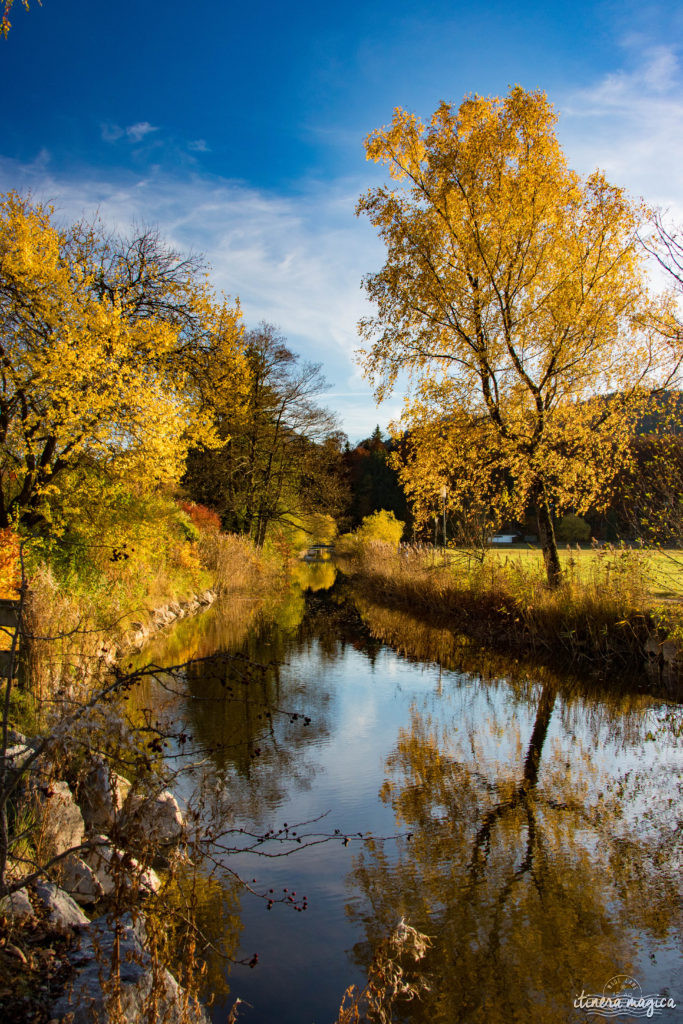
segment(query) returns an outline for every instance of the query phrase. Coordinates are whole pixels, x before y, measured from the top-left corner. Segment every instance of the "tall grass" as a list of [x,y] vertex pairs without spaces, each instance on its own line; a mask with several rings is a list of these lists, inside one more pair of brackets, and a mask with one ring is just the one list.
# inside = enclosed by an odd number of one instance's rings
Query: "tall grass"
[[453,627],[479,641],[548,652],[565,660],[633,664],[642,658],[646,640],[657,632],[656,617],[649,605],[649,579],[646,553],[625,549],[601,549],[588,566],[568,557],[562,586],[549,589],[541,563],[477,559],[463,555],[445,561],[417,546],[404,546],[398,550],[389,545],[373,542],[358,547],[354,554],[344,559],[343,568],[362,582],[363,588],[389,605],[426,611],[437,619],[444,618]]
[[282,572],[282,566],[273,554],[262,549],[258,551],[249,538],[244,536],[214,532],[207,532],[201,538],[199,544],[200,557],[211,576],[213,588],[220,593],[233,592],[242,592],[267,588],[275,584]]
[[31,551],[28,560],[28,598],[25,612],[24,677],[26,691],[38,704],[59,690],[89,678],[107,666],[107,654],[122,649],[127,632],[153,627],[154,611],[210,589],[224,595],[262,597],[276,589],[283,575],[283,567],[276,557],[257,550],[248,538],[221,533],[217,523],[204,507],[186,504],[178,510],[174,507],[150,521],[135,524],[135,537],[113,548],[109,543],[86,551],[83,573],[78,573],[78,563],[64,558],[64,552]]
[[115,622],[110,622],[108,631],[100,620],[96,609],[60,585],[47,565],[42,565],[33,572],[27,594],[23,625],[24,635],[22,646],[23,662],[23,689],[32,702],[35,716],[40,720],[40,710],[54,694],[90,679],[104,661],[107,644],[115,642],[117,630]]

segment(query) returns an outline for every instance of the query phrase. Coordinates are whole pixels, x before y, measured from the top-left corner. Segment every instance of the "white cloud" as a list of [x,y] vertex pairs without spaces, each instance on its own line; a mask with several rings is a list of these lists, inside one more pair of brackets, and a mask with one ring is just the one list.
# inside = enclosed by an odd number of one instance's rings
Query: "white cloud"
[[149,122],[145,121],[143,122],[139,122],[130,126],[125,129],[126,136],[136,143],[149,134],[159,130],[157,126],[152,126]]
[[[573,166],[585,173],[599,166],[614,184],[625,186],[634,194],[670,211],[679,220],[683,218],[683,76],[674,46],[644,46],[636,50],[632,68],[608,74],[589,87],[574,91],[558,99],[557,105],[561,111],[560,134]],[[629,42],[629,57],[636,45],[636,39]]]
[[360,285],[363,274],[380,266],[384,251],[367,223],[355,219],[355,200],[365,184],[361,181],[334,182],[327,185],[311,184],[295,196],[283,197],[223,179],[197,175],[182,180],[157,172],[141,178],[131,174],[96,172],[76,180],[51,173],[43,157],[28,166],[0,158],[0,190],[31,190],[36,199],[54,204],[59,220],[70,221],[96,214],[112,229],[126,234],[134,223],[158,226],[163,237],[180,250],[204,253],[212,267],[211,278],[216,288],[240,299],[248,327],[264,320],[274,323],[303,359],[321,363],[336,395],[326,403],[340,412],[345,430],[353,440],[370,433],[378,421],[383,426],[397,413],[397,404],[377,409],[368,384],[363,380],[353,355],[358,345],[356,322],[368,310]]
[[106,142],[113,143],[119,140],[124,134],[124,130],[118,125],[107,123],[103,123],[100,127],[102,140]]
[[193,140],[188,143],[188,148],[190,151],[197,152],[206,153],[211,151],[205,139],[196,139],[198,140]]
[[146,136],[159,130],[158,127],[151,125],[148,121],[139,122],[124,128],[116,124],[107,123],[101,124],[101,136],[104,141],[111,143],[116,142],[123,138],[135,143],[139,142]]

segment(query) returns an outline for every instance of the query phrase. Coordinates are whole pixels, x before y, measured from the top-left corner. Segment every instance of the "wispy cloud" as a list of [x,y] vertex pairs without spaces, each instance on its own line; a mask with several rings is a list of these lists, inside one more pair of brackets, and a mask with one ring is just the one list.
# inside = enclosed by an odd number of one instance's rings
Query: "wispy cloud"
[[198,140],[193,140],[188,143],[188,149],[194,152],[207,153],[211,151],[205,139],[196,139]]
[[683,75],[676,50],[673,46],[646,46],[631,38],[627,50],[630,67],[604,76],[589,87],[574,91],[557,100],[562,113],[560,132],[573,165],[585,173],[599,166],[615,184],[626,186],[633,193],[644,197],[648,202],[668,208],[679,220],[683,215]]
[[60,220],[69,221],[97,214],[111,229],[126,233],[133,222],[158,226],[163,237],[177,248],[206,254],[216,288],[240,299],[246,324],[254,327],[261,319],[275,324],[303,359],[323,363],[324,369],[337,394],[328,404],[341,412],[346,430],[353,439],[368,434],[379,420],[383,427],[399,410],[396,404],[376,410],[369,386],[363,379],[354,357],[358,342],[356,323],[368,310],[360,284],[363,273],[380,267],[384,251],[368,225],[354,216],[355,201],[365,182],[343,181],[308,186],[295,196],[283,197],[223,179],[196,174],[180,179],[157,172],[139,178],[130,173],[108,174],[97,172],[74,179],[52,174],[42,158],[27,166],[0,159],[0,191],[13,187],[31,191],[36,199],[53,203]]
[[134,142],[138,142],[146,136],[159,130],[157,126],[153,126],[149,122],[145,121],[133,124],[125,129],[125,133],[128,138]]
[[158,126],[154,126],[146,121],[142,121],[126,127],[122,127],[116,124],[106,123],[101,125],[101,136],[103,140],[110,143],[114,143],[122,139],[135,143],[139,142],[148,135],[159,130]]

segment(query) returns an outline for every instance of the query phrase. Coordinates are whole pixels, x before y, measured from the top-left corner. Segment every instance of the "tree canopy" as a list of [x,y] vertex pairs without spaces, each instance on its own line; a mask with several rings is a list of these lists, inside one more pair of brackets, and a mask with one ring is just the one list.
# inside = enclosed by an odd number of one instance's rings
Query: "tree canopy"
[[196,267],[163,246],[154,232],[143,232],[131,241],[108,238],[99,227],[80,224],[67,229],[56,227],[52,210],[11,193],[0,200],[0,528],[19,519],[29,524],[40,518],[42,502],[54,491],[61,474],[75,467],[96,464],[110,472],[152,481],[178,477],[189,444],[201,437],[207,445],[217,441],[215,422],[218,407],[238,401],[244,379],[239,306],[215,300]]
[[224,442],[214,450],[195,449],[190,456],[185,482],[195,498],[218,509],[226,528],[248,533],[258,545],[263,545],[269,525],[277,523],[299,527],[303,517],[312,512],[335,513],[344,502],[341,462],[342,438],[333,415],[317,404],[317,398],[327,387],[319,364],[301,363],[272,325],[264,324],[245,335],[247,393],[241,406],[227,409],[219,424]]
[[560,582],[560,566],[553,529],[553,515],[568,508],[579,513],[605,496],[638,410],[650,390],[674,381],[680,360],[680,337],[657,329],[668,317],[665,309],[652,316],[646,292],[638,230],[647,212],[597,171],[584,179],[568,167],[555,133],[556,114],[544,94],[514,87],[505,98],[466,97],[458,109],[443,102],[425,127],[416,116],[397,109],[390,125],[371,134],[366,141],[367,158],[387,165],[398,187],[374,186],[359,201],[358,212],[367,214],[386,245],[385,267],[364,279],[377,313],[361,322],[364,367],[381,401],[406,372],[412,382],[402,422],[410,437],[401,475],[419,523],[433,512],[444,483],[452,510],[490,499],[499,518],[535,507],[550,583]]

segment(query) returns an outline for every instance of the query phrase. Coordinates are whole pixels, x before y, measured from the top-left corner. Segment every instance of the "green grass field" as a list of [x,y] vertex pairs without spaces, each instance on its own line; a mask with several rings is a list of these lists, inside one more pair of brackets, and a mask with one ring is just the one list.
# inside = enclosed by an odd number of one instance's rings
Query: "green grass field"
[[[626,574],[639,575],[653,603],[683,600],[683,549],[639,549],[612,547],[599,548],[574,546],[570,549],[560,549],[560,557],[564,569],[579,582],[587,584],[593,580],[597,584],[609,575]],[[486,559],[494,559],[500,565],[521,573],[537,572],[542,576],[544,569],[541,548],[526,545],[494,545],[486,554]],[[456,561],[459,556],[472,557],[470,553],[460,550],[449,552],[452,561]]]

